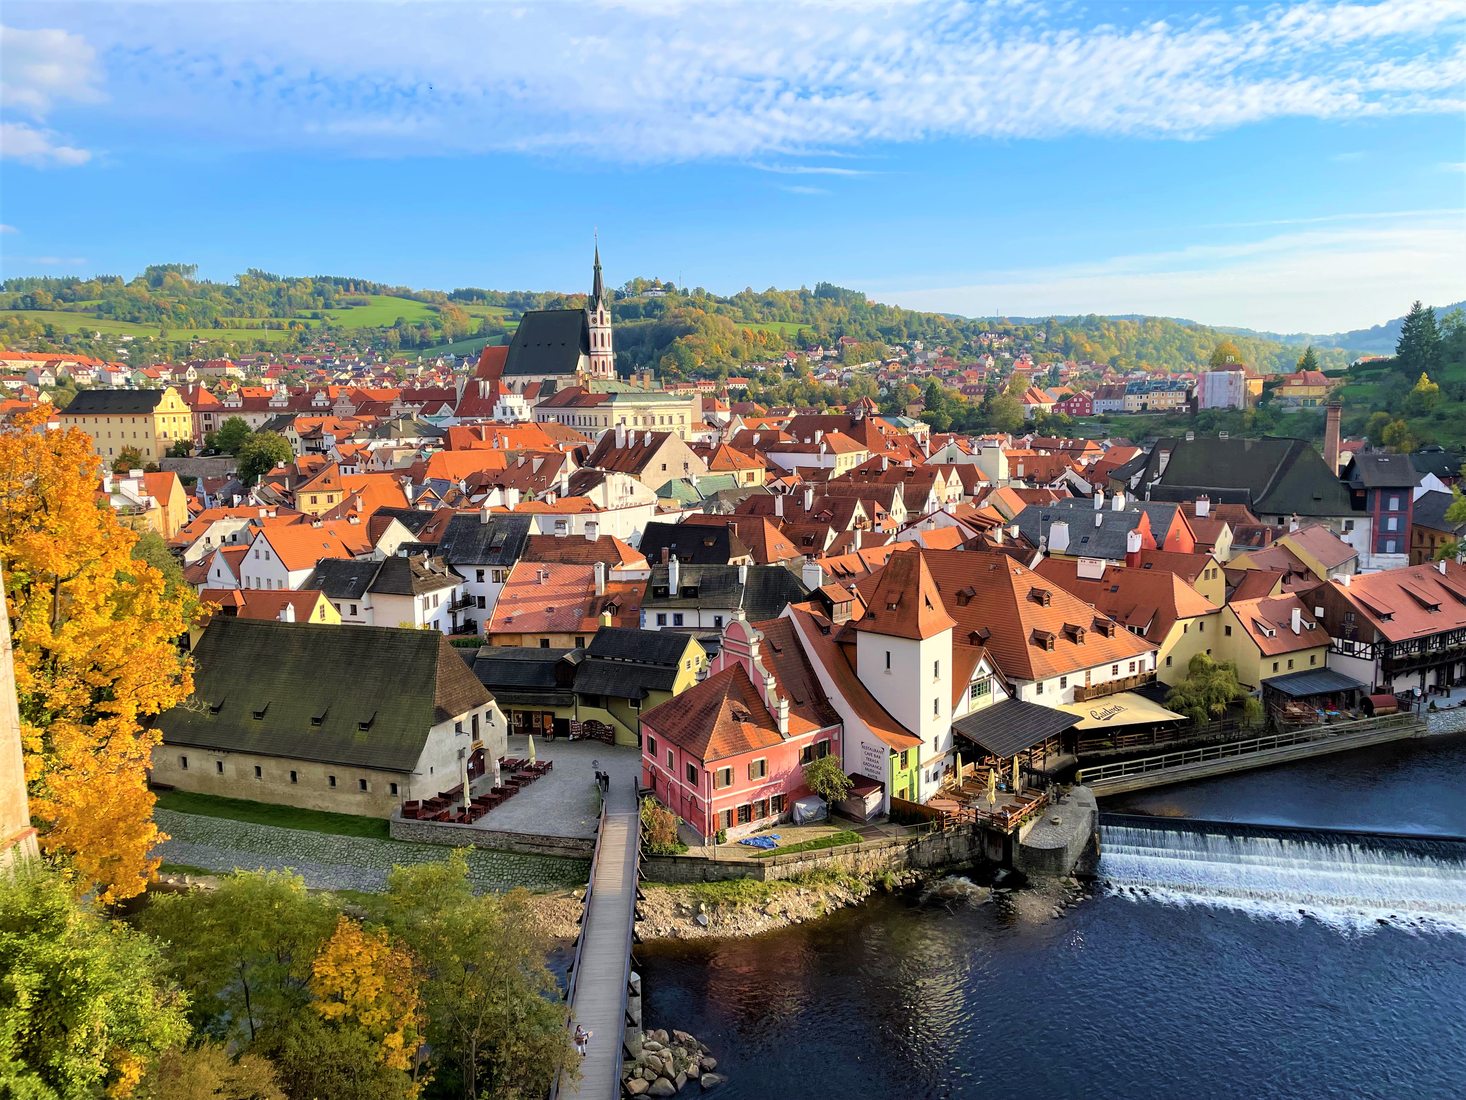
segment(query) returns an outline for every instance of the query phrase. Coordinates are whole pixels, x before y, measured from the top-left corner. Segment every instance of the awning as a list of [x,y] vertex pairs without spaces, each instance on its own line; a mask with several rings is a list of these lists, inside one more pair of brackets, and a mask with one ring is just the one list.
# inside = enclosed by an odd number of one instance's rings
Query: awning
[[1323,668],[1305,670],[1267,679],[1263,683],[1264,689],[1275,690],[1294,698],[1354,690],[1367,690],[1367,685],[1338,671]]
[[1185,720],[1186,716],[1178,714],[1134,692],[1122,692],[1081,703],[1061,704],[1059,709],[1077,717],[1076,727],[1080,730],[1109,729],[1123,726]]
[[953,724],[952,730],[975,744],[988,755],[1007,758],[1041,743],[1058,733],[1075,725],[1075,716],[1056,709],[1011,698],[993,704],[964,717]]

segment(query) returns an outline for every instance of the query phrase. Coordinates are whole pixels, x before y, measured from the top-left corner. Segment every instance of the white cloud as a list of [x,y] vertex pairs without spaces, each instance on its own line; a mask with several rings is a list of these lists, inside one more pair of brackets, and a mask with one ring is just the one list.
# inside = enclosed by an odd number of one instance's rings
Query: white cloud
[[870,170],[854,169],[835,166],[802,165],[756,164],[754,167],[761,171],[780,174],[799,175],[821,175],[843,177],[854,177],[874,174]]
[[1466,299],[1466,278],[1459,261],[1466,252],[1466,226],[1459,214],[1445,217],[1424,217],[1402,224],[1387,217],[1375,224],[1352,228],[1303,230],[1249,242],[1194,246],[1170,252],[1118,257],[1098,263],[988,272],[968,285],[875,292],[877,297],[911,307],[984,316],[997,311],[1014,316],[1078,313],[1144,313],[1276,331],[1336,332],[1375,324],[1404,312],[1412,299],[1446,302]]
[[[1458,0],[1398,0],[1338,4],[1317,0],[1237,8],[1219,2],[1181,7],[1174,23],[1154,21],[1144,8],[1066,5],[1049,9],[978,0],[753,4],[712,0],[702,3],[573,5],[356,4],[347,20],[339,4],[256,5],[248,4],[45,5],[45,18],[81,28],[111,64],[112,111],[161,124],[173,140],[201,138],[263,148],[292,143],[362,155],[520,151],[650,163],[715,158],[774,163],[868,145],[946,137],[1046,138],[1088,134],[1190,139],[1255,122],[1288,117],[1353,118],[1466,110],[1466,44]],[[55,80],[34,78],[26,86],[32,100],[60,101]]]
[[0,235],[16,234],[20,231],[14,226],[6,224],[0,224]]
[[0,157],[39,167],[56,166],[75,166],[87,163],[92,155],[89,151],[62,143],[54,132],[24,123],[4,122],[0,124]]
[[814,186],[802,185],[781,185],[780,190],[792,194],[808,196],[817,196],[831,194],[828,189]]

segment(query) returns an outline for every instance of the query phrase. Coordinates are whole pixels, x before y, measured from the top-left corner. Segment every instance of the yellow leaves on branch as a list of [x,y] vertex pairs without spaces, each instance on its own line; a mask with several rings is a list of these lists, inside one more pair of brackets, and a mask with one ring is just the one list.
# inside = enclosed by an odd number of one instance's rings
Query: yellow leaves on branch
[[382,1064],[388,1068],[406,1071],[412,1068],[424,1026],[417,979],[411,954],[395,942],[385,929],[368,930],[356,921],[343,915],[313,962],[310,986],[318,1012],[327,1020],[355,1024],[380,1046]]
[[31,806],[45,848],[66,858],[79,882],[108,903],[139,894],[157,866],[150,852],[160,838],[152,820],[153,798],[145,783],[157,734],[143,725],[145,719],[184,700],[192,690],[191,664],[177,646],[198,608],[191,591],[170,593],[161,572],[130,555],[137,538],[96,495],[102,466],[92,454],[89,438],[77,430],[39,431],[40,418],[22,416],[0,434],[0,564],[5,576]]

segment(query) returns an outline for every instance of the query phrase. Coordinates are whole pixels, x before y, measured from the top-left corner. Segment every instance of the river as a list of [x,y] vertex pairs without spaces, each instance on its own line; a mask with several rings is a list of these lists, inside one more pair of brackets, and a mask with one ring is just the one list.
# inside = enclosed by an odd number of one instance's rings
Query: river
[[[686,1028],[711,1045],[730,1078],[721,1096],[765,1099],[792,1090],[814,1097],[881,1098],[1118,1097],[1132,1098],[1453,1098],[1466,1096],[1466,867],[1425,854],[1327,849],[1328,838],[1299,842],[1227,837],[1190,841],[1158,860],[1131,836],[1101,863],[1101,885],[1090,898],[1055,919],[1050,898],[1034,891],[974,907],[881,896],[854,910],[751,940],[665,944],[641,949],[651,1023]],[[1105,811],[1307,827],[1466,835],[1466,737],[1392,746],[1116,799]]]

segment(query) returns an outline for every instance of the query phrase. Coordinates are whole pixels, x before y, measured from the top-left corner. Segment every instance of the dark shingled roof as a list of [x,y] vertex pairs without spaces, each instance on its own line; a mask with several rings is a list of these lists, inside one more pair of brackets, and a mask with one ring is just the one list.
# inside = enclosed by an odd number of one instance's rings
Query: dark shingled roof
[[986,753],[999,757],[1011,757],[1074,725],[1079,720],[1075,715],[1010,697],[953,722],[953,730],[977,745]]
[[576,692],[589,695],[607,695],[622,698],[645,698],[652,690],[671,691],[678,675],[682,659],[691,638],[686,633],[602,626],[588,647],[575,681]]
[[1367,690],[1367,685],[1338,671],[1324,669],[1309,669],[1268,679],[1263,683],[1266,689],[1275,690],[1294,698],[1351,690]]
[[[743,609],[746,618],[751,621],[777,618],[789,603],[803,600],[809,593],[798,577],[781,565],[753,565],[744,567],[728,565],[680,565],[679,593],[668,592],[668,565],[656,564],[653,568],[642,610],[648,614],[664,608],[701,607],[715,609]],[[746,581],[739,582],[739,569],[746,569]]]
[[1410,454],[1411,463],[1422,476],[1433,473],[1440,479],[1449,484],[1451,480],[1460,476],[1461,469],[1466,463],[1466,453],[1448,451],[1437,445],[1430,445]]
[[131,415],[152,413],[160,402],[165,391],[161,389],[151,390],[130,390],[96,389],[79,391],[61,414],[65,416],[82,415]]
[[362,561],[338,559],[322,559],[308,579],[320,583],[304,587],[317,587],[331,600],[360,600],[368,591],[389,595],[421,595],[453,587],[463,580],[461,576],[438,560],[422,557],[395,556],[379,561]]
[[527,311],[522,317],[510,345],[504,372],[505,376],[542,375],[573,376],[578,369],[580,356],[589,354],[588,317],[583,309]]
[[1454,494],[1439,490],[1431,490],[1424,493],[1414,501],[1411,515],[1413,525],[1438,531],[1454,533],[1466,527],[1466,524],[1454,523],[1446,518],[1446,513],[1454,501]]
[[531,530],[532,519],[531,515],[493,514],[485,524],[478,513],[466,513],[453,516],[439,541],[438,551],[452,566],[488,566],[509,567],[519,560]]
[[167,744],[401,772],[410,772],[418,763],[432,726],[493,703],[492,697],[441,633],[398,628],[313,624],[214,617],[195,648],[195,691],[189,703],[165,712],[155,720]]
[[[484,646],[471,655],[464,651],[464,660],[471,664],[474,676],[490,690],[503,705],[573,706],[574,698],[570,688],[570,675],[582,652],[577,649],[526,647],[504,647]],[[561,667],[568,658],[568,666]]]
[[[1075,556],[1091,557],[1117,561],[1125,559],[1128,533],[1136,527],[1142,514],[1139,508],[1130,508],[1117,512],[1108,506],[1102,510],[1095,510],[1091,500],[1078,498],[1042,505],[1029,505],[1013,519],[1024,536],[1035,546],[1050,536],[1054,521],[1068,523],[1068,547],[1062,553]],[[1095,525],[1095,516],[1101,516],[1100,526]],[[1153,517],[1151,531],[1155,532]]]
[[1375,452],[1361,452],[1354,455],[1344,473],[1344,478],[1352,487],[1362,489],[1385,488],[1412,488],[1420,483],[1423,475],[1413,466],[1410,455]]
[[322,591],[329,600],[360,600],[364,598],[378,570],[379,562],[347,559],[322,559],[302,587]]
[[710,525],[650,522],[645,527],[639,546],[641,552],[649,562],[660,562],[664,550],[684,564],[725,565],[733,558],[747,557],[749,551],[730,528]]
[[[1256,515],[1345,516],[1353,511],[1348,490],[1329,469],[1313,446],[1305,440],[1286,438],[1251,439],[1199,437],[1193,440],[1173,438],[1160,440],[1151,451],[1145,469],[1135,487],[1138,494],[1157,500],[1189,500],[1206,493],[1215,501],[1234,501],[1242,497]],[[1159,458],[1168,451],[1170,457],[1162,472]]]

